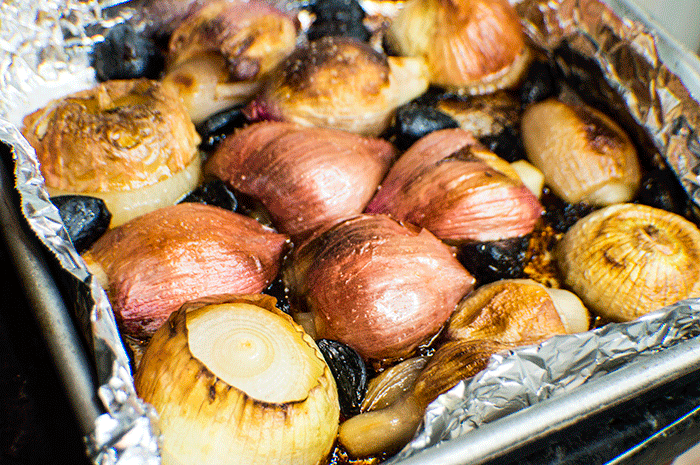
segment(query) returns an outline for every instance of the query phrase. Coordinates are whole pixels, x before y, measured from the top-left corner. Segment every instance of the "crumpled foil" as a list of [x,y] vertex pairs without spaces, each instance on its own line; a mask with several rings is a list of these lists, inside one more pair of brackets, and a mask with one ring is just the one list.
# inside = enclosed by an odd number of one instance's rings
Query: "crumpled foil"
[[[94,72],[89,66],[89,48],[102,37],[88,32],[95,23],[108,26],[124,19],[104,13],[124,0],[45,0],[41,1],[3,0],[0,6],[0,140],[14,147],[16,186],[21,198],[20,209],[33,230],[69,273],[88,285],[89,295],[69,305],[84,324],[96,366],[99,396],[106,413],[100,416],[86,441],[89,454],[95,464],[160,463],[155,411],[136,396],[127,357],[105,292],[95,283],[69,241],[58,214],[48,198],[33,150],[17,130],[23,115],[45,104],[48,100],[94,84]],[[533,45],[561,65],[562,72],[575,79],[593,69],[600,74],[602,85],[588,95],[628,122],[637,139],[655,161],[665,162],[675,171],[695,205],[700,205],[700,143],[698,139],[700,107],[688,89],[700,89],[700,62],[641,22],[621,18],[615,12],[639,14],[625,0],[561,0],[557,1],[513,0]],[[387,463],[397,464],[436,444],[464,435],[478,426],[561,393],[635,361],[643,354],[652,354],[700,333],[700,299],[681,302],[631,323],[613,324],[578,335],[556,337],[542,344],[495,355],[486,369],[473,378],[462,382],[432,403],[414,440]],[[583,67],[565,62],[566,53],[573,52],[587,60]]]
[[95,464],[160,464],[158,453],[159,437],[154,409],[140,400],[135,391],[129,361],[119,335],[115,319],[105,292],[91,277],[83,261],[73,247],[56,208],[49,200],[34,150],[17,129],[22,115],[54,98],[95,84],[94,71],[90,68],[89,53],[94,42],[100,38],[86,35],[86,28],[103,20],[103,9],[114,6],[117,1],[55,1],[27,2],[23,0],[4,0],[0,5],[0,65],[2,72],[0,87],[0,139],[12,147],[15,164],[15,184],[21,199],[20,210],[37,236],[59,261],[63,269],[87,285],[89,295],[66,306],[74,310],[91,347],[99,387],[97,395],[106,413],[97,418],[93,432],[86,438],[87,452]]

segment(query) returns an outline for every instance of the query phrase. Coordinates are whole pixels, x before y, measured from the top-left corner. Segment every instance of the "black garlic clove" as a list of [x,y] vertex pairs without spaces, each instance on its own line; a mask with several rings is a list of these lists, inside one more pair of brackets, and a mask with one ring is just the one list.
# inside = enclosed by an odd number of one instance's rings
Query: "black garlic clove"
[[594,207],[589,204],[584,202],[576,203],[569,203],[557,197],[546,187],[541,201],[545,209],[544,217],[545,223],[551,226],[556,233],[564,233],[570,229],[578,220],[584,217],[593,211]]
[[649,172],[644,175],[637,194],[637,203],[639,203],[668,211],[682,215],[687,215],[688,198],[687,194],[672,171],[668,169],[657,169]]
[[496,154],[500,157],[511,163],[518,160],[526,158],[524,146],[520,135],[520,131],[514,126],[505,126],[501,132],[495,135],[490,135],[480,138],[479,141],[492,152]]
[[352,37],[364,42],[368,41],[371,35],[363,23],[364,15],[364,11],[356,0],[319,0],[313,4],[311,11],[315,14],[316,19],[309,29],[307,33],[309,40],[315,40],[327,36],[339,36]]
[[390,130],[395,136],[394,144],[401,150],[407,150],[411,145],[424,136],[438,130],[450,128],[458,128],[459,124],[450,116],[432,107],[412,104],[407,104],[397,109],[394,127]]
[[227,186],[223,181],[216,179],[199,186],[199,187],[183,198],[181,202],[198,203],[219,207],[234,212],[238,210],[238,202],[235,194]]
[[289,290],[280,275],[275,280],[273,280],[267,288],[262,291],[262,293],[273,297],[276,299],[276,307],[283,312],[291,316],[291,308],[289,300]]
[[237,129],[241,128],[248,122],[242,111],[242,106],[236,106],[213,115],[200,124],[195,127],[201,137],[202,141],[200,145],[200,149],[207,152],[213,151],[220,142]]
[[152,41],[135,31],[132,25],[124,23],[111,27],[106,34],[104,41],[98,43],[94,46],[92,56],[92,64],[95,69],[98,80],[102,82],[114,79],[131,79],[143,77],[157,79],[164,68],[164,58]]
[[522,104],[525,105],[542,101],[555,95],[557,91],[556,84],[553,71],[549,64],[544,62],[535,61],[531,65],[519,89],[519,97]]
[[57,208],[71,240],[77,252],[81,253],[91,246],[108,228],[112,217],[103,200],[99,198],[79,195],[52,196],[51,201]]
[[464,267],[477,279],[480,284],[485,284],[504,279],[514,279],[523,278],[530,236],[524,236],[496,241],[466,243],[460,247],[458,258]]
[[316,342],[332,372],[337,384],[341,413],[346,419],[358,414],[367,389],[367,368],[361,356],[351,347],[337,341],[326,339],[320,339]]

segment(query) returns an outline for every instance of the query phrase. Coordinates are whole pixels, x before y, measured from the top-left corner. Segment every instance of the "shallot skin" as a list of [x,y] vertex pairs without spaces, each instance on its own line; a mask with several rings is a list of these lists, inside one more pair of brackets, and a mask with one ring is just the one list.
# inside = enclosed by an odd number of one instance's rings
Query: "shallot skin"
[[517,237],[530,233],[541,216],[543,209],[536,196],[525,186],[509,164],[481,146],[471,134],[460,129],[444,129],[425,136],[416,143],[392,166],[379,191],[366,208],[366,213],[383,213],[390,214],[399,220],[411,222],[427,229],[441,239],[456,243],[471,241],[491,241]]
[[459,300],[473,288],[475,280],[455,259],[450,248],[437,239],[427,230],[399,222],[385,215],[360,215],[341,222],[317,234],[295,251],[289,276],[294,290],[303,297],[308,309],[312,312],[318,337],[338,340],[354,348],[366,359],[389,359],[407,356],[421,343],[436,333],[451,314]]
[[205,170],[227,182],[239,191],[259,199],[271,214],[278,229],[296,238],[303,237],[323,225],[361,212],[372,197],[396,155],[394,147],[386,141],[331,129],[302,127],[291,123],[263,122],[249,126],[224,140],[207,163]]
[[200,204],[184,203],[163,208],[142,216],[109,231],[94,244],[83,256],[88,266],[107,291],[112,306],[126,333],[135,337],[146,337],[152,334],[174,310],[187,301],[208,295],[226,293],[256,293],[264,289],[274,278],[278,272],[287,237],[262,226],[254,220],[220,208]]

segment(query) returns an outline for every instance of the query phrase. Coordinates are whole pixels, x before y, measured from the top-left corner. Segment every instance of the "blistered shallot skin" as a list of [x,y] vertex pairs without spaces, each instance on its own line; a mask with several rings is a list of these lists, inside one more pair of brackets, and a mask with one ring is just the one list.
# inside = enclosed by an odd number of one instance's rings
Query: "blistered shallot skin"
[[385,215],[360,215],[341,222],[315,235],[295,251],[291,267],[285,273],[293,291],[302,298],[313,317],[318,337],[338,340],[354,348],[366,359],[389,359],[407,356],[420,344],[435,334],[449,317],[459,300],[473,288],[475,280],[452,255],[451,249],[425,229],[401,223]]
[[387,141],[330,129],[302,127],[292,123],[272,122],[260,122],[239,131],[222,142],[207,163],[205,170],[225,181],[238,190],[261,200],[272,216],[278,229],[296,238],[303,237],[324,224],[361,213],[373,195],[395,157],[395,148]]
[[422,138],[398,159],[383,182],[379,191],[366,208],[366,213],[387,213],[402,221],[407,221],[428,229],[439,238],[454,243],[470,241],[491,241],[517,237],[530,233],[544,210],[536,196],[523,183],[508,163],[486,149],[477,142],[471,134],[460,129],[446,129],[434,132]]
[[105,288],[118,319],[127,334],[139,338],[151,335],[174,310],[187,301],[210,295],[226,293],[256,293],[262,291],[274,278],[278,272],[287,237],[262,226],[254,220],[219,208],[201,204],[183,203],[154,211],[109,231],[94,244],[83,256],[90,270]]
[[422,58],[388,57],[375,51],[367,44],[350,38],[338,37],[326,37],[300,46],[273,71],[261,94],[245,109],[248,116],[252,121],[269,120],[290,121],[307,126],[326,127],[372,136],[380,135],[388,126],[396,108],[423,94],[428,89],[427,68]]

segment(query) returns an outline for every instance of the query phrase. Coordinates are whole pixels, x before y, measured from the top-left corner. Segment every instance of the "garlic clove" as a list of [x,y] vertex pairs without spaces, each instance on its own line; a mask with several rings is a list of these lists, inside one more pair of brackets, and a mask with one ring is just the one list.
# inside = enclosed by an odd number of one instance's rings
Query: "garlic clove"
[[428,134],[411,147],[392,167],[378,192],[366,208],[365,212],[390,214],[399,220],[411,222],[429,230],[441,239],[453,243],[469,241],[493,241],[522,236],[531,232],[544,210],[536,197],[521,181],[516,171],[504,160],[485,149],[468,133],[460,129],[445,129]]
[[125,333],[138,338],[149,337],[170,314],[186,301],[212,294],[261,292],[274,278],[279,268],[287,237],[262,226],[254,220],[219,208],[199,204],[185,203],[156,210],[109,231],[82,255],[90,270],[101,282]]
[[525,43],[519,17],[507,0],[409,0],[393,21],[388,32],[389,43],[403,55],[424,57],[431,71],[430,83],[464,94],[484,94],[515,85],[526,70],[531,58],[531,52]]
[[524,184],[536,197],[540,198],[544,189],[545,181],[544,173],[533,165],[525,160],[518,160],[511,163],[511,166],[516,172]]
[[420,373],[426,365],[428,358],[423,356],[409,358],[385,370],[369,381],[366,394],[361,405],[361,411],[366,412],[383,409],[393,404],[404,394],[410,390],[413,386]]
[[103,198],[113,216],[111,225],[115,226],[146,212],[173,203],[193,189],[200,179],[201,160],[197,148],[200,138],[176,93],[156,81],[139,79],[108,81],[95,87],[52,102],[45,107],[25,117],[22,132],[36,151],[47,189],[51,195],[81,194]]
[[611,119],[599,111],[584,105],[572,106],[552,98],[528,107],[522,117],[522,137],[529,160],[544,173],[546,182],[558,196],[570,203],[585,202],[600,206],[630,201],[634,196],[641,182],[641,170],[634,145],[624,131]]
[[331,129],[302,127],[291,123],[263,122],[249,126],[224,140],[207,163],[206,171],[224,180],[239,191],[259,199],[271,214],[278,229],[298,239],[305,237],[321,226],[361,212],[374,194],[395,156],[395,150],[389,142]]
[[158,411],[163,439],[163,458],[173,463],[190,464],[214,463],[221,464],[318,464],[326,458],[335,440],[339,416],[336,387],[329,369],[312,339],[286,315],[275,308],[274,298],[258,295],[223,295],[187,303],[171,316],[151,340],[135,376],[135,384],[138,394]]
[[379,135],[389,126],[392,115],[397,107],[412,100],[426,91],[428,86],[427,69],[422,59],[395,57],[388,58],[372,49],[369,45],[350,38],[326,37],[298,47],[272,74],[261,96],[252,102],[246,110],[250,120],[272,119],[288,121],[307,126],[326,127],[371,136]]
[[682,299],[700,296],[700,232],[694,224],[675,214],[651,207],[635,204],[618,204],[595,211],[577,222],[564,236],[556,248],[558,262],[567,286],[573,290],[593,312],[615,321],[628,321]]
[[317,336],[340,341],[354,348],[366,359],[392,359],[409,355],[418,345],[435,334],[447,319],[459,300],[472,289],[475,281],[454,257],[450,249],[426,230],[402,224],[384,215],[360,215],[342,221],[317,233],[294,252],[291,265],[285,272],[285,278],[293,292],[302,298],[305,306],[313,313]]
[[[454,339],[461,339],[499,341],[505,343],[539,342],[556,334],[564,334],[588,329],[587,311],[578,298],[567,291],[553,292],[535,281],[515,279],[517,280],[502,280],[479,287],[477,291],[461,302],[449,320],[446,330],[447,337]],[[585,328],[581,326],[580,321],[585,321]]]

